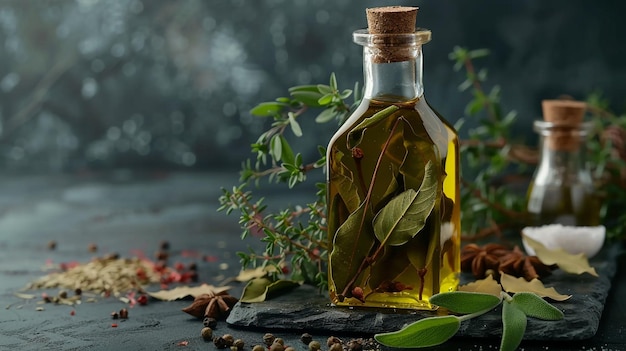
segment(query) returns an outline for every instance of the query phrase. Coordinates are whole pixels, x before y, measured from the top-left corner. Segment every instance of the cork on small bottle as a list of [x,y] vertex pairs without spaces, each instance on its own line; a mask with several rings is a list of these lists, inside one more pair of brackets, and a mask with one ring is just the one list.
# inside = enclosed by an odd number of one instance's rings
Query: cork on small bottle
[[[416,19],[418,7],[393,6],[384,7],[370,8],[366,9],[369,34],[409,34],[415,32]],[[394,62],[405,61],[411,58],[406,47],[381,46],[374,60],[376,63],[389,62]]]
[[552,150],[567,151],[573,151],[578,149],[581,141],[580,134],[580,129],[586,109],[586,105],[584,102],[569,100],[542,100],[543,117],[545,121],[552,123],[551,133],[548,137],[548,145]]

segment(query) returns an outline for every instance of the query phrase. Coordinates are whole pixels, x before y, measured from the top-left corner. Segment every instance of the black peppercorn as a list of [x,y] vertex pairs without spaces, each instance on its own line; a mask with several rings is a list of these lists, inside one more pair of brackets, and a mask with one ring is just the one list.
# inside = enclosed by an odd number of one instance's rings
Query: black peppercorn
[[272,345],[275,339],[274,335],[270,333],[266,333],[263,337],[263,342],[269,347]]
[[303,343],[307,345],[309,345],[310,342],[313,341],[313,338],[311,334],[307,333],[303,333],[300,338]]
[[228,342],[221,336],[217,337],[216,336],[213,340],[214,345],[219,349],[223,349],[229,347]]
[[206,327],[213,328],[211,329],[216,329],[217,325],[217,321],[215,318],[209,317],[205,317],[203,321],[203,325]]
[[127,319],[128,317],[128,310],[124,308],[122,308],[119,312],[119,318],[123,319]]

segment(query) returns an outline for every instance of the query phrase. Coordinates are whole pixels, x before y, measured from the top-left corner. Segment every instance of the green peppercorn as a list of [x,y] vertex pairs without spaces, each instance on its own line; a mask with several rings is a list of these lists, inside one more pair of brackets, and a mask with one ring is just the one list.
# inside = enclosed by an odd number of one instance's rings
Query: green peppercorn
[[264,347],[260,345],[255,345],[252,349],[252,351],[265,351],[265,347]]
[[269,347],[272,345],[275,339],[275,337],[274,335],[270,333],[265,333],[263,337],[263,342]]
[[213,330],[209,327],[204,327],[203,329],[202,327],[201,334],[202,338],[207,341],[211,341],[213,337]]
[[317,351],[321,349],[321,344],[317,341],[311,341],[308,345],[310,351]]
[[313,341],[313,338],[311,334],[307,333],[303,333],[300,338],[302,342],[306,345],[309,345],[310,342]]

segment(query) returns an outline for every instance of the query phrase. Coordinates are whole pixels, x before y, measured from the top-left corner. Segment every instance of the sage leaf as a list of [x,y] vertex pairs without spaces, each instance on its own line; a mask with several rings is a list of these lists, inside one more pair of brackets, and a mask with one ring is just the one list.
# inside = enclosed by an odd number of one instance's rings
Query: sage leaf
[[437,181],[432,168],[432,163],[428,162],[425,167],[425,175],[419,190],[409,189],[394,198],[378,213],[374,219],[374,231],[377,238],[385,245],[400,245],[404,244],[414,237],[425,226],[426,220],[434,207],[437,194]]
[[514,294],[511,303],[514,304],[528,316],[544,320],[559,320],[564,318],[563,312],[534,293],[522,292]]
[[359,267],[368,254],[375,243],[374,234],[371,224],[372,212],[366,209],[367,201],[364,201],[357,210],[351,213],[346,220],[337,230],[333,239],[333,248],[329,256],[329,266],[334,267],[338,267],[341,269],[335,269],[329,272],[330,278],[335,284],[336,290],[340,293],[345,289],[352,278],[358,273]]
[[369,127],[375,125],[389,116],[399,109],[399,106],[392,105],[376,113],[370,117],[366,118],[348,133],[348,139],[347,143],[349,150],[357,146],[362,142],[363,138],[363,134],[365,130]]
[[527,321],[526,314],[514,304],[505,301],[503,304],[502,315],[503,331],[500,348],[500,351],[513,351],[517,349],[523,338],[526,329]]
[[247,303],[262,302],[270,298],[300,286],[299,282],[288,280],[280,280],[274,281],[265,277],[251,279],[244,289],[240,301]]
[[429,302],[438,306],[443,307],[453,312],[461,314],[469,314],[492,309],[502,302],[500,298],[490,294],[472,292],[454,291],[433,295],[429,300]]
[[454,316],[444,316],[440,317],[431,317],[422,319],[416,322],[412,323],[397,331],[386,333],[377,334],[374,336],[375,340],[384,345],[397,348],[418,348],[434,346],[444,343],[456,334],[460,326],[460,321],[458,317]]

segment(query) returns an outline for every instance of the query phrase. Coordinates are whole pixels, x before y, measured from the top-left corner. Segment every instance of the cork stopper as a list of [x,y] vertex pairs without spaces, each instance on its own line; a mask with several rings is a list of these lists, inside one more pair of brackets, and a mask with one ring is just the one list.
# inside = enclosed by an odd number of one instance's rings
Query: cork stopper
[[387,7],[382,7],[366,9],[369,34],[390,34],[413,33],[415,30],[416,19],[418,8],[416,7],[391,6]]
[[543,116],[545,121],[560,125],[567,125],[575,127],[581,124],[586,110],[586,104],[583,102],[571,100],[543,100],[542,102]]
[[[418,7],[392,6],[386,7],[368,8],[366,11],[368,26],[368,33],[374,35],[378,34],[382,35],[395,34],[410,34],[415,33],[416,20]],[[412,56],[409,47],[397,44],[390,39],[388,44],[378,46],[373,59],[375,63],[397,62],[410,60]]]
[[581,127],[583,123],[583,118],[586,111],[586,103],[572,100],[543,100],[542,103],[543,116],[544,120],[552,125],[550,133],[546,135],[548,147],[553,150],[562,151],[574,151],[578,149],[581,142]]

